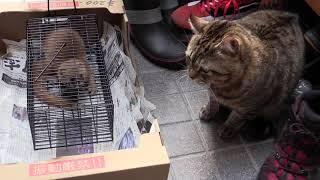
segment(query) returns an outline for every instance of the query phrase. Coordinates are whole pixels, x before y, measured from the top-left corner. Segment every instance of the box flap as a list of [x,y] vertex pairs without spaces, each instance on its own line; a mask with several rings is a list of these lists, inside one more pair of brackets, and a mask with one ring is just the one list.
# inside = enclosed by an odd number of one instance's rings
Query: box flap
[[159,134],[157,133],[149,133],[141,136],[141,143],[139,147],[134,149],[130,149],[100,153],[79,155],[60,157],[52,160],[31,164],[27,164],[23,163],[19,164],[4,165],[0,166],[0,170],[1,176],[5,179],[67,179],[71,178],[80,179],[85,176],[83,179],[106,179],[106,177],[113,179],[128,179],[131,175],[132,179],[148,180],[151,179],[166,179],[169,169],[170,160],[169,159],[165,147],[160,143]]
[[[48,6],[47,5],[47,0],[1,0],[0,3],[0,12],[32,11],[47,11]],[[123,6],[123,2],[120,0],[77,0],[75,1],[77,9],[78,8],[107,8],[111,13],[116,14],[122,14],[124,13]],[[73,0],[50,0],[50,10],[70,9],[74,9],[74,5]]]

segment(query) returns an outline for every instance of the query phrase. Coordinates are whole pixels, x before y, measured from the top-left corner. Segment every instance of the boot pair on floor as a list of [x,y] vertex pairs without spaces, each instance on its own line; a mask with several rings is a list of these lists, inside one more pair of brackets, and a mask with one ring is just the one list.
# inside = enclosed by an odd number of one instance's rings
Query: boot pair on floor
[[[174,3],[177,0],[162,0],[160,5],[160,0],[124,0],[126,12],[130,26],[131,36],[135,44],[144,56],[145,56],[150,60],[157,64],[171,68],[179,68],[184,63],[185,59],[185,55],[186,45],[179,40],[172,32],[170,27],[167,23],[169,22],[168,15],[171,9],[178,5],[178,2]],[[160,8],[160,7],[166,6],[169,9]],[[164,16],[167,20],[165,22]]]
[[259,4],[260,0],[203,0],[197,1],[189,0],[187,4],[178,8],[178,0],[124,0],[126,12],[130,26],[132,38],[134,42],[143,55],[147,57],[147,59],[157,64],[168,68],[175,69],[183,67],[185,60],[185,55],[186,45],[191,37],[192,35],[190,29],[188,20],[191,15],[194,15],[202,18],[206,18],[212,16],[222,16],[235,13],[243,12],[247,9],[256,5]]

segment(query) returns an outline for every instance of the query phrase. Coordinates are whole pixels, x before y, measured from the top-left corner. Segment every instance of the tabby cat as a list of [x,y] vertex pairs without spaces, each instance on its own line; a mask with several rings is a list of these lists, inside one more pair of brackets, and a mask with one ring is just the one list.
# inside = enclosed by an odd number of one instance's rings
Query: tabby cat
[[223,139],[231,138],[238,133],[241,128],[248,120],[252,120],[258,116],[262,116],[268,119],[274,119],[280,112],[280,107],[296,85],[301,74],[304,63],[304,42],[302,32],[299,25],[297,16],[291,13],[272,10],[262,10],[250,14],[240,19],[232,21],[222,20],[217,20],[209,22],[194,16],[189,19],[195,33],[190,42],[186,52],[188,71],[189,77],[198,83],[206,85],[209,89],[210,99],[209,103],[200,110],[200,120],[209,120],[213,118],[217,110],[218,103],[233,109],[231,113],[218,132],[219,136]]

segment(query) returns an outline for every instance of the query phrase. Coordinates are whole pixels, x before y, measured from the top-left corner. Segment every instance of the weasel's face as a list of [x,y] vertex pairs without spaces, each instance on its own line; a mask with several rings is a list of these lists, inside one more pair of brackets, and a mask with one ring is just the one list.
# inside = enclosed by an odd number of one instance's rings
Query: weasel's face
[[88,65],[83,62],[76,59],[70,59],[60,64],[58,68],[58,77],[60,82],[63,95],[64,96],[68,98],[69,96],[72,97],[84,93],[82,92],[87,92],[91,95],[90,88],[90,76],[92,76],[89,69]]

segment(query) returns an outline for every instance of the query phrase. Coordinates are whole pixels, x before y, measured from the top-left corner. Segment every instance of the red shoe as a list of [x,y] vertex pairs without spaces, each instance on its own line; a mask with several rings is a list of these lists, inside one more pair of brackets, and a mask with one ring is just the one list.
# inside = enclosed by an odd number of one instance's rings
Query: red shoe
[[280,138],[275,144],[273,153],[267,158],[262,166],[258,175],[257,180],[306,180],[311,179],[311,172],[320,165],[320,143],[319,139],[320,121],[320,90],[313,90],[304,93],[299,97],[297,99],[291,111],[292,114],[285,127]]
[[[241,11],[245,11],[252,8],[253,7],[258,7],[259,5],[260,0],[201,0],[199,1],[191,2],[185,5],[178,8],[172,13],[171,17],[174,23],[180,27],[182,28],[191,30],[191,28],[188,21],[191,15],[208,19],[213,19],[211,18],[219,16],[223,15],[224,16],[232,14],[236,14],[240,12]],[[229,8],[232,7],[234,8]]]

